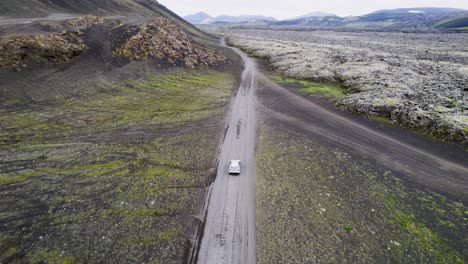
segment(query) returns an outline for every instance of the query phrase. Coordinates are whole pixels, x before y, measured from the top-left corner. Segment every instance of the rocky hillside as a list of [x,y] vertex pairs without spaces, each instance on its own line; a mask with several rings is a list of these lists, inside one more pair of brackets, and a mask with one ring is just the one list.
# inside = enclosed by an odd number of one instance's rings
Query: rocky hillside
[[[123,39],[123,44],[114,43],[113,57],[124,57],[130,60],[140,61],[154,59],[162,64],[172,66],[183,66],[192,68],[196,66],[216,66],[226,62],[226,57],[218,51],[198,43],[178,24],[168,18],[161,16],[152,21],[128,26],[123,25],[110,32],[114,39]],[[83,54],[87,48],[85,41],[87,28],[104,22],[104,18],[90,15],[83,17],[56,22],[39,22],[40,26],[53,31],[60,31],[51,33],[14,35],[0,36],[0,67],[13,67],[19,70],[32,61],[44,61],[56,63],[65,62]]]
[[[74,0],[46,0],[13,1],[7,0],[0,3],[0,78],[9,85],[0,85],[0,93],[21,98],[33,97],[37,100],[48,100],[58,92],[62,96],[70,96],[94,83],[92,78],[102,78],[102,72],[106,73],[105,79],[124,79],[139,75],[141,67],[156,67],[158,71],[175,67],[185,67],[189,68],[222,66],[227,60],[218,44],[218,39],[204,33],[155,1],[149,0],[116,0],[100,1],[84,0],[79,3]],[[75,72],[71,77],[64,69]],[[63,14],[74,17],[65,20]],[[35,83],[34,89],[24,89]],[[21,77],[12,72],[21,72]],[[50,81],[49,77],[60,81]],[[62,12],[61,16],[53,12]]]
[[141,16],[156,16],[174,14],[156,1],[152,0],[107,0],[105,1],[95,0],[14,0],[4,0],[0,2],[0,16],[19,18],[44,17],[54,13],[90,14],[91,13],[98,15],[121,15],[130,16],[134,15]]
[[33,60],[39,60],[55,62],[63,62],[68,61],[75,57],[81,55],[85,48],[82,33],[78,32],[64,31],[63,33],[58,33],[35,35],[24,35],[4,37],[0,37],[0,67],[5,67],[10,66],[17,67],[21,66],[26,67],[26,62]]
[[83,30],[94,24],[99,24],[104,22],[104,18],[91,15],[87,15],[82,17],[70,19],[62,21],[40,22],[39,26],[43,27],[46,31],[51,31],[50,33],[38,34],[24,34],[0,36],[0,67],[14,67],[18,70],[22,67],[26,67],[28,62],[35,61],[46,61],[58,63],[68,61],[82,54],[86,48],[84,41],[84,35]]
[[98,0],[2,0],[0,3],[0,18],[14,19],[25,18],[35,18],[56,17],[58,13],[63,16],[65,14],[76,16],[92,14],[99,16],[141,17],[153,18],[161,16],[170,18],[185,29],[198,37],[204,38],[205,35],[189,23],[182,19],[176,14],[159,3],[155,0],[108,0],[104,1]]
[[195,42],[185,33],[183,29],[172,21],[163,17],[159,17],[154,22],[141,24],[130,28],[129,31],[135,33],[121,46],[114,53],[120,55],[132,60],[145,60],[149,58],[153,58],[164,63],[175,66],[184,66],[192,68],[198,65],[215,66],[226,62],[226,57],[219,52],[205,47]]
[[183,263],[189,258],[200,221],[197,216],[205,195],[205,184],[211,174],[213,159],[224,125],[224,115],[242,66],[236,54],[218,45],[219,40],[200,31],[154,1],[144,0],[1,0],[0,5],[0,201],[0,259],[0,263]]

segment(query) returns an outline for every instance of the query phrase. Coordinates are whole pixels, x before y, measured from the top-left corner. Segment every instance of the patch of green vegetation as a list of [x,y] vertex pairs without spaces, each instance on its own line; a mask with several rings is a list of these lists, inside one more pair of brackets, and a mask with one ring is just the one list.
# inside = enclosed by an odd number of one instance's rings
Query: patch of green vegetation
[[181,230],[180,230],[173,228],[168,230],[167,230],[164,232],[158,234],[158,241],[170,241],[175,239],[175,238],[180,236]]
[[373,116],[371,116],[368,118],[374,121],[376,121],[383,124],[393,124],[393,122],[391,118],[387,117]]
[[389,105],[395,105],[397,102],[397,100],[393,98],[386,98],[385,101],[386,104]]
[[464,115],[457,115],[451,118],[454,118],[452,119],[459,123],[466,125],[468,125],[468,116]]
[[434,27],[438,28],[451,29],[459,29],[468,28],[468,15],[464,15],[456,17],[440,21],[434,24]]
[[[410,130],[415,134],[422,136],[429,139],[433,141],[441,141],[443,137],[439,135],[434,134],[427,130],[420,128],[410,127],[406,127]],[[382,124],[391,125],[400,125],[402,124],[397,121],[393,120],[389,117],[373,116],[371,116],[367,117],[371,120],[376,121]]]
[[78,263],[76,258],[71,256],[65,256],[61,253],[56,251],[52,251],[38,250],[33,253],[31,257],[31,261],[34,263],[40,263],[45,262],[50,263],[54,263],[69,264]]
[[432,133],[426,129],[422,128],[414,127],[409,127],[408,129],[415,134],[429,139],[433,141],[440,141],[444,138],[440,135],[437,135],[433,133]]
[[308,83],[300,82],[307,87],[299,89],[299,90],[303,92],[310,93],[319,94],[331,97],[341,97],[345,95],[345,94],[342,89],[339,88],[335,86],[321,84],[313,83]]
[[304,80],[296,79],[282,76],[278,74],[270,74],[270,79],[274,82],[287,87],[291,86],[297,89],[302,92],[307,93],[328,97],[341,97],[345,96],[345,90],[337,84],[325,83],[321,83]]
[[464,247],[464,231],[467,227],[466,205],[453,201],[442,195],[408,184],[386,168],[380,168],[358,159],[340,149],[327,146],[281,126],[269,125],[261,128],[261,139],[257,152],[257,251],[259,263],[300,262],[319,262],[323,260],[341,263],[364,260],[375,263],[389,262],[394,263],[461,263],[466,254]]
[[0,221],[9,228],[2,231],[0,261],[21,257],[23,261],[35,263],[130,262],[181,263],[186,249],[186,234],[190,232],[189,219],[198,212],[198,198],[205,183],[212,161],[220,124],[234,84],[234,78],[229,73],[208,70],[162,73],[143,79],[133,80],[123,83],[101,83],[72,98],[61,97],[47,105],[31,105],[24,103],[12,112],[8,104],[0,104],[0,153],[1,170],[0,175]]
[[62,99],[62,105],[58,107],[52,106],[43,108],[38,111],[21,111],[0,115],[0,124],[2,128],[7,129],[19,139],[23,137],[32,138],[36,144],[44,144],[44,140],[60,135],[64,137],[73,137],[72,133],[77,130],[107,130],[119,127],[130,127],[143,121],[147,125],[174,126],[207,118],[213,115],[222,114],[222,105],[227,103],[230,93],[230,89],[219,89],[226,81],[232,83],[232,78],[225,73],[211,72],[204,74],[195,71],[190,73],[184,72],[152,77],[144,80],[131,81],[126,84],[101,84],[101,90],[97,95],[95,90],[82,92],[82,98],[74,98]]

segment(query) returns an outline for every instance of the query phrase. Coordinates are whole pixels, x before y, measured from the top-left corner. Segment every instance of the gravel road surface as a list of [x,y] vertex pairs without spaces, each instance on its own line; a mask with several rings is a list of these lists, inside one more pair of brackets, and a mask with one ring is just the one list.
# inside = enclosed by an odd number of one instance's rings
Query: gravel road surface
[[[245,65],[241,85],[234,99],[229,118],[229,124],[221,150],[217,176],[209,191],[210,193],[207,219],[198,256],[198,263],[214,264],[225,263],[256,263],[255,246],[256,235],[255,230],[255,160],[254,156],[255,136],[255,92],[257,68],[254,61],[237,49],[233,49],[243,58]],[[242,161],[240,175],[228,175],[229,160],[237,159]]]

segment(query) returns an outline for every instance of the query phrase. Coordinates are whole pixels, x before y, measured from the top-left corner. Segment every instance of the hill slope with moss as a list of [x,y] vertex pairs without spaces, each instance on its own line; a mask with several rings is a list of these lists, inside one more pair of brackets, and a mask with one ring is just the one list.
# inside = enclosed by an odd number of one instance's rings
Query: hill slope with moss
[[468,15],[462,15],[464,16],[459,16],[457,17],[444,20],[438,22],[434,25],[436,28],[447,29],[451,29],[463,31],[468,31]]
[[[216,151],[224,126],[224,116],[241,67],[238,58],[228,50],[217,45],[217,40],[194,28],[154,1],[4,1],[0,4],[1,16],[20,17],[43,16],[54,12],[79,13],[78,18],[37,20],[27,23],[0,24],[0,198],[3,202],[0,206],[0,263],[183,263],[190,256],[200,220],[199,213],[215,162]],[[115,17],[121,13],[138,17]],[[80,16],[89,12],[96,15]]]

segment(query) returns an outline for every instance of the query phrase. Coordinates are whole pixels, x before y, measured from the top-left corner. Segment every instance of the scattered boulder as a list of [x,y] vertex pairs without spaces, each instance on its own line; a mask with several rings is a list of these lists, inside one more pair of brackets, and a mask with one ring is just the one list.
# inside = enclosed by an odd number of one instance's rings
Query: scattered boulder
[[148,23],[144,23],[127,29],[134,34],[125,41],[122,46],[114,51],[114,54],[125,57],[131,60],[140,61],[153,58],[167,64],[175,66],[183,66],[191,68],[198,66],[214,66],[226,63],[226,57],[221,53],[215,50],[203,46],[199,44],[184,31],[180,26],[170,19],[163,17],[159,17],[154,22]]
[[84,43],[83,33],[76,31],[64,31],[61,33],[41,34],[33,35],[16,35],[0,37],[0,67],[19,67],[19,65],[24,65],[31,60],[48,61],[57,63],[69,61],[83,53],[86,47]]

